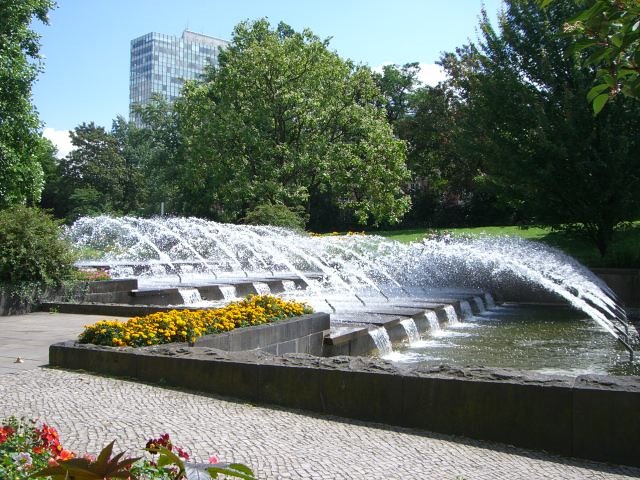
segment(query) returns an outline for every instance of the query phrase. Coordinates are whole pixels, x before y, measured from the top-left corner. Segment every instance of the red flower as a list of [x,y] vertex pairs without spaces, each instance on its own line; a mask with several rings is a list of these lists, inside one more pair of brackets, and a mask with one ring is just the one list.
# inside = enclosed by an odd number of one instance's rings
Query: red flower
[[[160,447],[164,447],[171,451],[172,451],[174,446],[171,441],[168,433],[160,434],[160,437],[156,439],[149,439],[146,444],[146,448],[153,454],[157,453]],[[180,447],[176,446],[176,452],[178,456],[186,460],[190,458],[188,453]]]
[[0,427],[0,444],[3,443],[11,436],[15,433],[15,430],[10,426],[2,426],[4,427]]

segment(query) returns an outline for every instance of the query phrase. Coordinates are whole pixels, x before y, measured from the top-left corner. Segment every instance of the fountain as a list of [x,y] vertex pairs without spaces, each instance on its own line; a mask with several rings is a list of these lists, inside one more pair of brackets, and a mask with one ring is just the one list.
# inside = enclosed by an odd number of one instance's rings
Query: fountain
[[[527,300],[523,293],[535,299],[541,295],[567,303],[590,318],[601,328],[628,344],[634,342],[624,312],[607,286],[577,261],[550,247],[516,238],[493,238],[426,240],[406,245],[373,235],[311,236],[276,227],[222,224],[195,218],[143,218],[101,216],[80,219],[66,230],[68,237],[82,251],[101,252],[97,258],[80,260],[80,265],[108,267],[113,278],[136,275],[142,288],[219,284],[225,299],[235,297],[233,283],[245,279],[261,294],[271,291],[265,279],[282,280],[282,296],[305,300],[317,310],[332,313],[337,326],[356,319],[361,324],[372,324],[369,318],[396,313],[407,318],[428,307],[427,302],[443,303],[449,327],[473,317],[470,301],[474,303],[478,313],[495,308],[493,294],[502,300],[519,295],[518,300]],[[460,321],[450,302],[460,304]],[[301,281],[307,288],[300,291],[294,281]],[[428,318],[432,331],[438,322]]]

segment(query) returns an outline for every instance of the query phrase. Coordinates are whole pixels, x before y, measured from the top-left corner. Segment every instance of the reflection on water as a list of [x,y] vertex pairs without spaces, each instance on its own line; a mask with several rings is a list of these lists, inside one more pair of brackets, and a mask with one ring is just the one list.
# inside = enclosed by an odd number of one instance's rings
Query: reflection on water
[[461,366],[480,366],[513,368],[541,373],[577,376],[585,374],[640,375],[640,364],[629,364],[627,351],[609,334],[581,313],[564,307],[532,305],[505,305],[486,311],[479,315],[467,318],[452,330],[448,328],[397,353],[391,361],[412,362],[424,362],[430,364],[444,363]]

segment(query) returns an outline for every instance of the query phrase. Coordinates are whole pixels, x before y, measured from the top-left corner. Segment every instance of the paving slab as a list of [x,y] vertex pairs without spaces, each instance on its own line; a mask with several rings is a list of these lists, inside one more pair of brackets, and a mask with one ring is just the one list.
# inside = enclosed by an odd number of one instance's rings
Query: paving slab
[[[50,344],[77,338],[83,330],[84,325],[92,324],[101,319],[118,319],[125,320],[125,317],[117,317],[94,315],[84,315],[42,312],[35,312],[24,315],[8,316],[0,316],[0,373],[17,372],[48,364],[48,348]],[[17,357],[23,359],[25,363],[15,363]]]

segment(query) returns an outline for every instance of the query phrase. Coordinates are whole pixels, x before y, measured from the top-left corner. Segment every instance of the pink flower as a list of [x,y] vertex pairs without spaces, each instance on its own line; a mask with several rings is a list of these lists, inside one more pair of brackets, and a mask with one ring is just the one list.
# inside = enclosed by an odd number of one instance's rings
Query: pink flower
[[219,463],[219,459],[214,455],[211,455],[208,460],[210,464],[215,464]]

